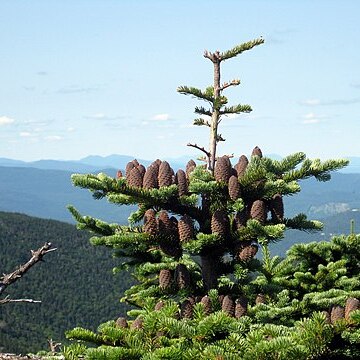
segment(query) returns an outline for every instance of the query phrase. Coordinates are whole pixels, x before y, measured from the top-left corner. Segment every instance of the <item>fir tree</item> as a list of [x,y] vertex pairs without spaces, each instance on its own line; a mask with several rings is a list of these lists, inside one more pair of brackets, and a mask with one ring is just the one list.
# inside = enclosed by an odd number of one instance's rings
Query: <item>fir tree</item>
[[[123,299],[134,307],[127,316],[101,324],[97,332],[76,328],[67,334],[69,338],[96,344],[96,348],[81,348],[88,358],[145,359],[303,359],[334,355],[338,348],[335,343],[340,341],[347,353],[354,355],[359,341],[359,238],[355,235],[323,245],[297,245],[290,250],[286,259],[272,258],[267,249],[268,243],[280,240],[287,228],[314,231],[321,229],[322,223],[308,220],[303,213],[288,219],[284,212],[283,196],[292,195],[300,191],[299,181],[311,177],[323,182],[330,179],[330,172],[342,168],[348,163],[344,160],[310,160],[301,152],[286,157],[280,161],[265,158],[257,145],[249,156],[241,155],[234,166],[227,155],[219,156],[217,147],[224,138],[219,132],[219,125],[228,115],[250,112],[252,107],[242,104],[230,105],[223,93],[229,86],[239,86],[240,80],[221,83],[221,64],[265,42],[261,38],[237,46],[227,52],[205,52],[204,56],[214,64],[214,83],[204,90],[187,86],[178,87],[179,93],[192,96],[206,103],[209,107],[197,106],[194,111],[199,117],[194,120],[195,125],[208,127],[210,132],[208,149],[194,143],[187,144],[203,152],[205,164],[189,161],[185,169],[175,172],[166,161],[156,160],[146,169],[134,159],[127,165],[124,176],[120,170],[115,178],[102,174],[72,175],[74,185],[91,190],[95,199],[106,197],[111,203],[124,205],[137,204],[139,208],[129,216],[129,225],[110,224],[98,219],[81,215],[73,206],[69,207],[80,229],[90,230],[94,235],[90,241],[95,245],[102,245],[114,249],[114,253],[125,261],[117,269],[130,269],[138,282],[125,292]],[[263,260],[255,258],[260,247],[263,251]],[[344,252],[354,245],[357,251]],[[69,347],[68,353],[75,354]]]

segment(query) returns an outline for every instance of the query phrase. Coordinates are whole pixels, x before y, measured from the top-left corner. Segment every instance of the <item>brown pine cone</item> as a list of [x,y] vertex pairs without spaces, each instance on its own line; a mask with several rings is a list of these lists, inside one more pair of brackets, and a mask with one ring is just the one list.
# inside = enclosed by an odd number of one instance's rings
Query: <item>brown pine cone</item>
[[261,158],[262,158],[263,154],[262,156],[262,152],[261,149],[257,146],[253,149],[252,154],[252,156],[257,156]]
[[142,176],[138,168],[135,167],[130,170],[129,175],[127,178],[127,184],[132,187],[141,188],[142,186],[143,181]]
[[236,299],[235,304],[235,318],[239,319],[241,317],[247,314],[247,307],[248,303],[247,298],[244,296],[239,297],[241,298]]
[[157,311],[161,310],[165,305],[165,304],[161,299],[155,306],[154,310]]
[[222,302],[223,302],[225,296],[223,295],[218,295],[218,299],[220,306],[222,306]]
[[175,279],[179,289],[183,289],[188,288],[190,287],[191,281],[190,274],[187,268],[184,264],[179,264],[176,266],[175,273]]
[[246,242],[246,244],[242,247],[241,247],[239,252],[238,253],[238,258],[242,261],[247,262],[255,257],[256,254],[258,250],[258,246],[256,242]]
[[257,305],[260,304],[264,304],[266,303],[266,299],[265,295],[260,293],[260,294],[257,295],[255,300],[255,304]]
[[163,209],[159,214],[158,221],[158,225],[160,238],[159,243],[161,249],[166,255],[178,258],[182,255],[182,250],[179,239],[178,230],[175,221],[169,219],[167,212]]
[[237,164],[234,167],[237,173],[237,177],[240,179],[244,174],[248,165],[249,162],[247,157],[245,155],[241,155],[239,159]]
[[186,173],[181,169],[179,169],[176,174],[175,178],[175,182],[178,186],[178,190],[179,196],[187,195],[188,191],[188,181],[186,175]]
[[132,322],[131,327],[131,329],[136,329],[138,330],[143,329],[143,319],[139,316]]
[[115,326],[121,328],[128,328],[128,324],[127,320],[123,317],[119,317],[115,322]]
[[168,269],[161,269],[159,275],[159,287],[163,290],[169,289],[171,287],[172,279],[172,275],[170,270]]
[[137,167],[139,166],[139,161],[138,163],[137,159],[133,159],[132,162],[136,168]]
[[241,197],[241,190],[240,185],[236,176],[232,175],[229,180],[228,185],[229,197],[230,195],[231,200],[235,200]]
[[211,221],[211,229],[212,233],[216,233],[220,236],[224,238],[226,237],[229,231],[229,220],[225,212],[221,210],[217,210],[213,213]]
[[128,178],[131,170],[135,167],[134,163],[133,162],[129,162],[126,166],[125,173],[125,177]]
[[144,224],[143,231],[152,236],[156,236],[158,233],[158,223],[157,223],[155,211],[153,209],[149,209],[145,212],[144,219]]
[[328,324],[332,323],[331,322],[331,317],[329,312],[325,310],[321,312],[325,315],[325,322]]
[[240,229],[246,226],[247,221],[249,217],[246,209],[244,206],[244,209],[240,211],[237,212],[234,217],[234,221],[236,228],[236,229]]
[[185,215],[179,220],[178,225],[178,227],[180,242],[186,242],[190,240],[194,237],[194,228],[192,219],[187,215]]
[[209,315],[212,311],[211,299],[210,298],[208,295],[203,296],[200,301],[202,303],[204,307],[204,311],[206,315]]
[[193,303],[191,300],[187,299],[181,304],[181,317],[184,318],[192,318],[193,312]]
[[120,170],[118,170],[116,174],[116,178],[119,179],[123,177],[122,171]]
[[222,310],[228,314],[229,316],[234,317],[235,310],[235,306],[234,302],[230,296],[228,295],[226,295],[223,300],[222,305]]
[[360,309],[360,302],[358,299],[354,298],[348,298],[345,305],[345,318],[348,322],[350,320],[350,316],[351,312],[356,310]]
[[345,314],[345,312],[344,307],[338,305],[334,305],[333,307],[332,305],[330,317],[331,317],[331,323],[333,324],[337,321],[344,318]]
[[196,166],[196,164],[192,159],[190,160],[189,160],[186,166],[186,175],[189,180],[190,174],[195,168]]
[[265,202],[262,200],[257,200],[255,201],[254,201],[251,207],[250,213],[250,217],[257,220],[262,224],[264,224],[266,220],[267,216],[267,210]]
[[146,167],[145,169],[144,165],[140,164],[137,166],[137,168],[141,174],[142,176],[143,178],[144,176],[146,171]]
[[228,183],[230,176],[231,178],[232,173],[232,169],[230,161],[228,156],[222,156],[217,159],[215,165],[214,174],[216,181]]
[[274,195],[270,202],[270,207],[272,219],[272,221],[277,222],[283,222],[284,218],[284,206],[282,196],[279,194],[275,194],[277,195]]
[[173,173],[173,171],[170,166],[168,162],[164,161],[160,164],[158,178],[159,187],[164,187],[172,185]]
[[158,177],[157,179],[158,173],[158,169],[154,166],[150,165],[147,169],[144,175],[143,180],[143,188],[145,189],[158,188]]

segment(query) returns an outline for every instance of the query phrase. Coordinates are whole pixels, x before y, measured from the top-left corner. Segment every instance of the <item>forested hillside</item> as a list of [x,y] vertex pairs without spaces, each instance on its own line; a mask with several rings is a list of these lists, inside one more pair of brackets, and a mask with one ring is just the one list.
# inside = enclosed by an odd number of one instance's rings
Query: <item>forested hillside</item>
[[119,301],[124,289],[129,287],[130,279],[125,272],[115,276],[111,273],[115,263],[111,258],[110,252],[103,248],[95,248],[89,244],[89,233],[78,231],[75,226],[57,221],[40,219],[15,213],[0,212],[0,261],[2,273],[10,273],[18,266],[30,258],[30,250],[35,250],[46,242],[52,242],[57,250],[46,256],[43,262],[37,264],[20,280],[8,287],[7,292],[13,298],[30,298],[43,301],[41,304],[13,303],[0,305],[0,352],[6,352],[25,353],[47,348],[47,339],[51,338],[58,342],[64,342],[64,331],[79,325],[94,328],[101,322],[125,313],[124,304]]

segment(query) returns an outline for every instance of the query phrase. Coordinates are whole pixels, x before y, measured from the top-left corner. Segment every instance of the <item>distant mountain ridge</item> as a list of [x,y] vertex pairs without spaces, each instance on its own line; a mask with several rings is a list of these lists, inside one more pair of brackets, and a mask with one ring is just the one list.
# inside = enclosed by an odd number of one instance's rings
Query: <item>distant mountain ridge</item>
[[[91,155],[78,160],[58,160],[46,159],[28,162],[6,158],[0,158],[0,166],[23,167],[29,167],[47,170],[60,170],[85,173],[90,172],[97,172],[102,169],[112,168],[117,170],[120,169],[125,169],[127,163],[137,157],[125,155],[112,154],[107,156]],[[192,158],[196,159],[196,156],[184,156],[176,158],[167,158],[161,159],[168,161],[172,167],[176,170],[179,168],[184,168],[188,160]],[[346,157],[350,162],[348,166],[340,171],[342,172],[347,173],[360,173],[360,157]],[[137,158],[138,161],[146,167],[156,159],[148,160]],[[274,154],[270,154],[265,156],[267,156],[273,159],[280,160],[281,156]]]

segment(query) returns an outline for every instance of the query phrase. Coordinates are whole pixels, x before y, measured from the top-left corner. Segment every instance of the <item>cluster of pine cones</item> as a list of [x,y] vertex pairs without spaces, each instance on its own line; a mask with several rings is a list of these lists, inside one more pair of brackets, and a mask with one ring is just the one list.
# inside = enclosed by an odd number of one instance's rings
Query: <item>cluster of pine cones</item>
[[174,272],[168,269],[164,269],[160,270],[159,277],[159,285],[160,289],[164,290],[168,290],[175,286],[179,289],[185,289],[191,287],[191,276],[189,271],[184,264],[179,263],[176,267]]
[[351,312],[360,309],[360,302],[358,299],[354,298],[348,298],[345,304],[345,307],[338,305],[334,305],[328,310],[330,311],[323,311],[326,317],[327,323],[329,323],[333,324],[337,321],[343,319],[344,319],[349,322]]

